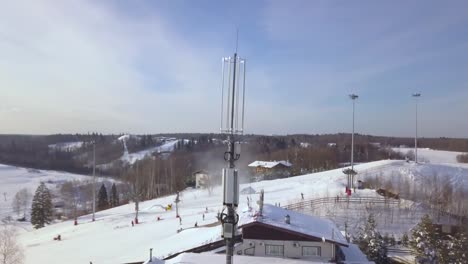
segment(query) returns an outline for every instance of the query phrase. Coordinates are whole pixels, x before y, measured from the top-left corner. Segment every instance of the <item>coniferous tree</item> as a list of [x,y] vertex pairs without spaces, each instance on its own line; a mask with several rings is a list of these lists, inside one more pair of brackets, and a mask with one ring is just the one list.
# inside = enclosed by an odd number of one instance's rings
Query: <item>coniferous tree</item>
[[98,202],[97,204],[98,210],[104,210],[108,208],[109,206],[109,204],[107,192],[106,188],[104,184],[101,185],[98,195]]
[[433,261],[436,257],[438,246],[438,242],[440,237],[437,231],[433,226],[431,218],[427,215],[425,215],[413,230],[410,242],[411,249],[412,247],[416,253],[418,257],[426,259],[428,261]]
[[354,240],[354,241],[359,247],[368,257],[369,259],[378,263],[384,264],[389,263],[387,256],[387,247],[382,236],[380,234],[376,229],[376,225],[375,220],[372,214],[370,214],[366,224],[360,228],[358,235]]
[[114,182],[111,188],[110,201],[110,203],[111,207],[115,207],[119,205],[119,198],[117,192],[116,186]]
[[451,258],[452,263],[462,263],[468,259],[468,250],[467,252],[468,246],[468,234],[467,230],[462,230],[464,231],[459,232],[455,238],[453,240],[453,244]]
[[52,202],[50,193],[48,189],[43,182],[41,183],[36,190],[32,203],[31,218],[31,222],[35,229],[41,228],[45,226],[45,224],[49,224],[52,220]]
[[402,237],[401,242],[403,246],[408,246],[409,244],[409,239],[407,233],[405,232]]

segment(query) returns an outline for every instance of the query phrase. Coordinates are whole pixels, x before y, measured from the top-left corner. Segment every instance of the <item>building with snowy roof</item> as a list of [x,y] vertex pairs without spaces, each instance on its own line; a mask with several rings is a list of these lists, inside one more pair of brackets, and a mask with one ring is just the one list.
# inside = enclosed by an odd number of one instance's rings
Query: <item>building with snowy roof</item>
[[273,179],[285,177],[290,176],[290,171],[292,164],[287,161],[282,160],[280,161],[254,161],[247,166],[253,169],[254,176],[262,176],[260,180],[267,179]]
[[239,227],[241,230],[243,242],[237,245],[234,252],[238,255],[242,255],[268,257],[277,257],[295,259],[304,259],[322,262],[337,262],[339,254],[340,247],[348,247],[348,243],[334,223],[329,220],[303,214],[267,204],[265,204],[261,212],[248,211],[242,214],[239,221]]

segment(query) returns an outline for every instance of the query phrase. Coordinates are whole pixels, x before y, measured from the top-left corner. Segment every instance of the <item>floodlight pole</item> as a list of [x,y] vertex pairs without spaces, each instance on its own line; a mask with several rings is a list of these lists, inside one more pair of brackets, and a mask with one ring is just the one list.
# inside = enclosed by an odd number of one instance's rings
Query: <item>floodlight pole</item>
[[417,147],[418,131],[418,98],[422,95],[419,93],[415,93],[411,95],[415,98],[415,148],[415,160],[414,158],[415,163],[418,163],[418,151]]
[[95,221],[95,217],[96,201],[96,190],[95,183],[96,185],[95,172],[95,141],[93,141],[93,182],[92,186],[93,190],[92,195],[93,193],[93,210],[92,219],[93,223]]
[[[354,171],[354,138],[355,120],[355,101],[358,97],[358,95],[354,94],[349,95],[349,96],[352,100],[353,104],[352,119],[352,133],[351,152],[351,170]],[[351,181],[351,183],[349,187],[352,188],[354,185],[354,176],[353,174]]]

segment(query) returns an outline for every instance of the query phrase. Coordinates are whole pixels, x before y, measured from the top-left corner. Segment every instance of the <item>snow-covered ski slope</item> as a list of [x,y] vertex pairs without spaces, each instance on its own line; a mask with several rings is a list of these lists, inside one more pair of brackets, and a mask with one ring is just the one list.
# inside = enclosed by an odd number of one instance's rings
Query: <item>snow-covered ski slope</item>
[[[24,168],[0,164],[0,219],[2,219],[8,215],[15,217],[12,208],[12,201],[17,191],[23,188],[27,188],[32,196],[40,183],[40,182],[44,182],[51,191],[57,191],[57,186],[67,181],[79,180],[77,181],[91,180],[91,177],[84,175],[55,171],[31,169]],[[105,179],[103,178],[99,180]]]
[[[170,140],[165,142],[165,143],[160,146],[149,148],[144,150],[129,154],[126,150],[121,158],[122,161],[125,161],[132,164],[139,160],[141,160],[148,156],[149,156],[153,153],[168,152],[173,151],[176,145],[179,141],[180,140],[174,139],[175,140]],[[125,140],[124,143],[125,145]]]
[[[92,223],[89,216],[79,218],[79,226],[74,226],[71,220],[49,226],[42,229],[22,233],[19,238],[26,251],[26,263],[70,263],[121,263],[147,260],[149,249],[153,247],[153,255],[157,257],[165,256],[210,242],[220,238],[220,226],[216,224],[216,214],[221,208],[221,187],[216,187],[211,197],[206,190],[187,189],[181,193],[181,202],[179,206],[179,211],[182,218],[182,225],[175,216],[175,211],[166,212],[161,207],[174,202],[174,195],[147,201],[140,204],[139,224],[132,227],[131,222],[134,217],[134,204],[129,204],[96,213],[97,221]],[[270,204],[281,203],[281,205],[300,201],[302,192],[306,200],[317,197],[343,195],[346,178],[342,173],[342,169],[323,172],[283,179],[241,185],[241,190],[250,187],[256,190],[257,194],[241,195],[239,212],[246,208],[248,195],[255,202],[258,198],[258,193],[261,189],[265,189],[265,202]],[[468,186],[468,166],[457,164],[448,165],[442,164],[414,164],[401,161],[382,160],[358,165],[354,168],[361,173],[382,172],[382,175],[392,175],[392,171],[401,171],[403,176],[407,176],[416,181],[430,173],[434,172],[447,175],[454,184]],[[357,190],[356,196],[377,196],[373,190]],[[52,239],[60,233],[63,241],[57,242]],[[182,227],[183,231],[178,233],[177,230]],[[193,228],[196,221],[199,227]],[[157,222],[157,217],[163,219]],[[208,207],[208,213],[204,212]]]
[[[418,148],[418,160],[420,161],[432,163],[458,163],[456,157],[461,154],[465,154],[461,152],[435,150],[427,148]],[[409,152],[414,152],[414,148],[402,147],[400,148],[392,148],[394,151],[399,152],[405,155]]]
[[49,148],[52,149],[63,151],[73,151],[82,147],[84,143],[83,141],[75,141],[71,142],[65,142],[48,145]]

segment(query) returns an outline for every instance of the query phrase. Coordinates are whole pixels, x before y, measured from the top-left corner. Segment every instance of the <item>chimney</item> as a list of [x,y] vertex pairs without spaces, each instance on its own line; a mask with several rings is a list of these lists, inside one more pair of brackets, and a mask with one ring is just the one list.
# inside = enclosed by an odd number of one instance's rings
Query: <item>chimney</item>
[[290,224],[290,216],[288,215],[286,215],[284,219],[284,220],[286,224]]

